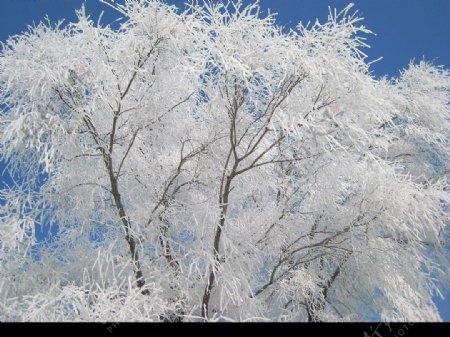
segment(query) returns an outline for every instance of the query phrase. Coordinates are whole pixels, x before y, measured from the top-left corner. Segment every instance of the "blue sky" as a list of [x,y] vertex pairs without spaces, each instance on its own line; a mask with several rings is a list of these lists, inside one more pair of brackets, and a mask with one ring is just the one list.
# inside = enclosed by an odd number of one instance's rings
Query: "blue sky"
[[[397,76],[402,68],[406,67],[411,59],[418,60],[424,58],[437,64],[450,68],[450,21],[448,17],[450,13],[450,0],[354,0],[355,8],[359,10],[361,16],[365,18],[364,25],[377,34],[368,37],[368,43],[373,47],[367,51],[370,61],[382,57],[384,58],[372,66],[374,76],[390,75]],[[84,0],[0,0],[0,41],[4,41],[9,36],[14,35],[26,30],[27,25],[42,20],[47,13],[53,22],[64,17],[69,21],[75,20],[74,10],[80,7]],[[261,6],[266,13],[269,7],[272,13],[278,13],[278,23],[287,27],[294,27],[300,20],[304,23],[317,19],[325,20],[328,12],[328,6],[341,9],[351,1],[333,0],[260,0]],[[101,10],[105,10],[104,23],[112,22],[115,17],[113,11],[101,4],[96,0],[87,0],[87,11],[97,17]],[[442,316],[445,321],[450,321],[450,300],[442,301],[436,300]],[[166,0],[167,3],[183,6],[184,0]],[[450,293],[445,297],[450,298]]]

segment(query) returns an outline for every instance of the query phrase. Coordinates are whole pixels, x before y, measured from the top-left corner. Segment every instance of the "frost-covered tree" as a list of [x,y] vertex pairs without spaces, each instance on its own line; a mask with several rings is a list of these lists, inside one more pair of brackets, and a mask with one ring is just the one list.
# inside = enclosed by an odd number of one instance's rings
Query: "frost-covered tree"
[[[92,20],[81,8],[76,23],[40,24],[2,44],[0,55],[0,156],[11,183],[0,192],[0,319],[41,321],[84,320],[246,321],[441,320],[432,299],[449,281],[446,229],[448,225],[449,101],[450,78],[448,71],[424,61],[410,64],[397,79],[377,79],[371,74],[365,49],[364,34],[370,33],[350,6],[339,12],[331,10],[327,21],[286,31],[276,25],[274,16],[262,17],[257,3],[246,6],[241,2],[190,2],[182,12],[157,0],[127,0],[121,4],[103,0],[123,17],[119,29]],[[57,229],[44,240],[36,240],[36,232],[51,227]]]

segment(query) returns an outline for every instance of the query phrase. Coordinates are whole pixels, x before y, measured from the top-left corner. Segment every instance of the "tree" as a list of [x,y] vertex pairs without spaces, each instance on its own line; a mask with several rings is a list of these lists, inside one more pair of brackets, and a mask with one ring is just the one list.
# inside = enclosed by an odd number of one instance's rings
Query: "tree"
[[[424,61],[412,63],[395,79],[372,77],[362,34],[370,34],[350,5],[340,12],[330,11],[328,21],[286,32],[275,24],[274,16],[261,17],[257,3],[246,6],[240,1],[225,3],[191,2],[182,12],[157,0],[128,0],[123,4],[102,0],[125,17],[118,29],[92,21],[81,8],[76,23],[41,24],[3,43],[0,55],[1,138],[0,154],[12,183],[1,191],[0,254],[0,311],[2,320],[164,320],[168,321],[269,320],[281,321],[390,320],[441,320],[432,298],[448,280],[448,148],[450,76],[447,70]],[[38,242],[35,232],[51,226],[58,232]]]

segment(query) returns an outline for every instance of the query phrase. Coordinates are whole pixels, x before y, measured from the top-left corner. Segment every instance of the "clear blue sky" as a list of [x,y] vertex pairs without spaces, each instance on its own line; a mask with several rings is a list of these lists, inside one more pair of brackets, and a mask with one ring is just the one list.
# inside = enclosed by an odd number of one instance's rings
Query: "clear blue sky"
[[[366,51],[371,61],[383,55],[383,59],[372,66],[373,73],[377,76],[387,75],[397,76],[400,69],[405,68],[411,59],[419,60],[424,57],[438,65],[450,68],[450,0],[356,0],[352,1],[334,0],[260,0],[261,5],[264,10],[278,13],[278,22],[287,27],[295,26],[300,20],[305,23],[316,18],[326,20],[328,6],[335,7],[341,9],[350,2],[354,2],[361,16],[365,18],[364,25],[377,34],[376,36],[368,36],[368,41],[372,48]],[[0,40],[4,41],[8,36],[17,34],[25,30],[27,25],[42,20],[47,13],[52,21],[62,18],[71,21],[75,20],[74,10],[80,7],[84,0],[0,0]],[[103,22],[112,22],[116,14],[96,0],[87,0],[87,9],[96,19],[101,10],[105,10]],[[445,321],[450,321],[450,300],[437,301],[442,316]],[[167,3],[183,6],[184,0],[166,0]],[[449,292],[446,297],[450,298]]]

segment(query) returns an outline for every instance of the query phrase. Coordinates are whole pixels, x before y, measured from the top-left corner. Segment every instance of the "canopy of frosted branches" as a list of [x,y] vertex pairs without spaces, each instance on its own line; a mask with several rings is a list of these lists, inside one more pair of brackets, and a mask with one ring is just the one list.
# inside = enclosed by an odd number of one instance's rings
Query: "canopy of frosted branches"
[[2,43],[0,50],[0,159],[4,162],[8,185],[0,191],[0,321],[268,321],[441,320],[433,300],[449,283],[448,247],[450,78],[447,70],[424,61],[410,64],[397,78],[376,78],[371,74],[365,38],[369,33],[351,4],[341,11],[331,10],[327,20],[287,31],[277,26],[274,17],[261,15],[258,3],[244,5],[242,1],[190,1],[183,11],[157,0],[127,0],[120,4],[107,0],[103,4],[114,8],[122,18],[117,28],[92,20],[83,8],[77,11],[78,21],[67,25],[42,23]]

